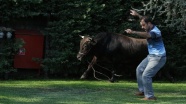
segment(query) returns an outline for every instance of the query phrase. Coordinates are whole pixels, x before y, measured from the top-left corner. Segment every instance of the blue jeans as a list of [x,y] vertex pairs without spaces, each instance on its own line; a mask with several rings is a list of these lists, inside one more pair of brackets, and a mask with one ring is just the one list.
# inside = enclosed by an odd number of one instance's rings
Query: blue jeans
[[154,97],[154,94],[152,86],[152,77],[154,77],[159,70],[163,67],[166,62],[166,57],[164,56],[148,55],[138,66],[136,70],[136,74],[138,86],[138,88],[140,92],[144,92],[144,94],[146,98],[150,98]]

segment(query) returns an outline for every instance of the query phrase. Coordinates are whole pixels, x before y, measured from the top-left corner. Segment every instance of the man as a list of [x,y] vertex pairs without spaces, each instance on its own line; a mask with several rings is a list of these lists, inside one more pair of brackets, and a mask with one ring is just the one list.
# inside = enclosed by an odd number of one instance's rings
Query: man
[[163,67],[166,62],[166,52],[162,38],[161,33],[161,31],[152,23],[151,19],[147,16],[143,16],[139,15],[136,11],[133,10],[132,9],[130,14],[134,16],[138,16],[140,19],[140,24],[143,30],[144,28],[145,32],[134,31],[130,29],[124,30],[128,33],[131,34],[135,34],[147,39],[147,45],[149,54],[147,56],[138,66],[136,70],[136,75],[137,79],[138,87],[139,92],[135,94],[138,96],[143,96],[145,97],[141,100],[156,100],[156,98],[154,95],[153,89],[152,86],[152,77],[154,77],[159,70]]

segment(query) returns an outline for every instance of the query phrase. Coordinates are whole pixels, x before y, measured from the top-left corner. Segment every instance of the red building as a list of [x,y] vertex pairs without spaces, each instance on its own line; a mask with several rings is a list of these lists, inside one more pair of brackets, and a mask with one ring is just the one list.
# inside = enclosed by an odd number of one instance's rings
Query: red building
[[25,43],[23,47],[19,49],[19,51],[17,55],[15,55],[14,64],[14,68],[32,69],[41,69],[41,66],[39,62],[35,61],[34,62],[34,58],[41,59],[43,58],[44,44],[44,37],[42,33],[38,31],[34,30],[33,30],[20,29],[15,31],[15,36],[16,38],[20,38],[23,39],[24,43]]

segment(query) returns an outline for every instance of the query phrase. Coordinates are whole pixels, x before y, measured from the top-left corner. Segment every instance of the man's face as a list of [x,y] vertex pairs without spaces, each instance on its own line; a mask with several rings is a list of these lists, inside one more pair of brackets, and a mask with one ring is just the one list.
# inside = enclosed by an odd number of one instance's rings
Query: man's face
[[150,23],[147,23],[143,20],[140,21],[141,28],[145,30],[147,32],[151,31],[150,30]]

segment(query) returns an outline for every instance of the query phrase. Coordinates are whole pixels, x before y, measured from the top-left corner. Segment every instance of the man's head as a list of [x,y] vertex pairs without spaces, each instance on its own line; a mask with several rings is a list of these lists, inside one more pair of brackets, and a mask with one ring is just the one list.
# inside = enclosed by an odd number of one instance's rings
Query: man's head
[[143,16],[140,21],[141,28],[145,30],[147,32],[149,32],[152,28],[153,27],[152,20],[149,16]]

